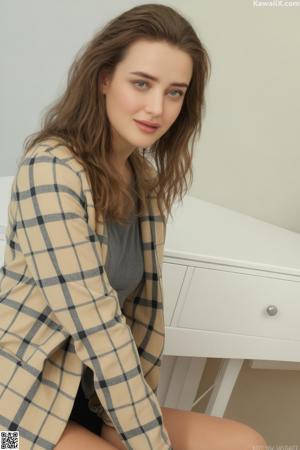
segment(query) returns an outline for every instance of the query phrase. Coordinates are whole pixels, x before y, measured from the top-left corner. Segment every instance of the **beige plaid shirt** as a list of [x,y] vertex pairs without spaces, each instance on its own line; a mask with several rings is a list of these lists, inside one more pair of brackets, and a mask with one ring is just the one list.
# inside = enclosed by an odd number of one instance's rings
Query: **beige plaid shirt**
[[163,309],[162,266],[165,231],[155,197],[149,198],[147,211],[139,218],[143,244],[144,278],[132,294],[127,297],[121,311],[116,291],[111,286],[104,268],[107,252],[107,232],[105,224],[96,224],[94,207],[90,185],[83,166],[76,160],[68,148],[52,139],[36,145],[22,159],[12,185],[6,232],[5,256],[0,278],[0,430],[19,430],[20,450],[54,449],[67,424],[85,364],[94,372],[94,394],[88,404],[106,423],[116,429],[127,448],[133,450],[171,450],[171,443],[163,422],[162,413],[156,396],[165,335]]

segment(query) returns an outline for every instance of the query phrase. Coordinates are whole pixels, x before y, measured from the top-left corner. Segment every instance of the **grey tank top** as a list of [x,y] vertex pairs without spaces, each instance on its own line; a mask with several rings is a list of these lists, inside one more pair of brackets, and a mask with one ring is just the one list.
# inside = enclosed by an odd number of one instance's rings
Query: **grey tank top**
[[[144,270],[142,243],[138,219],[134,211],[130,218],[130,224],[123,225],[107,220],[108,250],[105,266],[105,269],[111,286],[116,290],[121,309],[127,296],[135,289],[142,279]],[[91,396],[94,391],[93,376],[93,372],[89,367],[85,366],[82,376],[81,381],[82,388],[87,399]],[[138,199],[135,194],[135,206]]]
[[133,291],[140,282],[142,278],[144,269],[142,246],[142,241],[140,233],[138,218],[133,213],[130,218],[131,223],[127,225],[123,225],[109,221],[107,221],[108,247],[108,252],[105,264],[105,268],[111,285],[117,292],[120,305],[122,307],[126,297]]

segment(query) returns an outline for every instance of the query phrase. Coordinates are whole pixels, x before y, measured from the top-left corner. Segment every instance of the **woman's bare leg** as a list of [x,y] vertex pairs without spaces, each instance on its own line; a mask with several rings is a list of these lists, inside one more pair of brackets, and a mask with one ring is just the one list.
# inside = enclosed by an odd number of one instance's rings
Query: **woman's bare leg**
[[[174,450],[267,450],[267,444],[263,437],[254,429],[240,422],[232,420],[208,415],[192,411],[188,411],[171,408],[161,407],[164,423],[169,435]],[[101,435],[105,440],[113,445],[119,450],[125,450],[124,445],[115,429],[104,424],[102,426]]]
[[90,450],[116,450],[116,447],[109,443],[101,437],[92,432],[86,428],[75,422],[70,419],[64,431],[64,432],[56,446],[54,450],[83,450],[81,449]]

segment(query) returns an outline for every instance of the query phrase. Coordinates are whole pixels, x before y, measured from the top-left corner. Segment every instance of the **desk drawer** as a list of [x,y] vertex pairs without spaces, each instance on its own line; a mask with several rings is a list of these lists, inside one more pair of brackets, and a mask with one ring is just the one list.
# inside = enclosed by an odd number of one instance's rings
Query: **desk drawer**
[[[299,324],[300,310],[300,282],[276,278],[201,268],[195,268],[184,302],[178,325],[180,327],[225,333],[274,338],[300,340],[300,328]],[[277,310],[273,316],[271,309],[273,304]]]

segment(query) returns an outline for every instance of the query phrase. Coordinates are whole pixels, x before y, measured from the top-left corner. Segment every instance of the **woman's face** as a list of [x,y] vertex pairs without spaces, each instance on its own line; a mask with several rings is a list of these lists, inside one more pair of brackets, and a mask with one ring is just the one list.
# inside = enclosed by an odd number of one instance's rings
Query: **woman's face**
[[[117,65],[112,78],[103,78],[102,91],[106,97],[106,103],[107,115],[113,130],[113,146],[115,151],[119,152],[124,151],[129,153],[138,147],[146,148],[151,145],[167,132],[178,116],[182,107],[187,86],[180,86],[171,83],[179,83],[189,84],[192,76],[193,63],[191,58],[188,54],[165,42],[149,42],[145,40],[139,40],[130,45],[125,59]],[[147,133],[138,127],[135,120],[156,122],[161,126],[152,133]],[[156,78],[158,80],[151,80],[145,76],[135,74],[131,72],[142,72]]]

